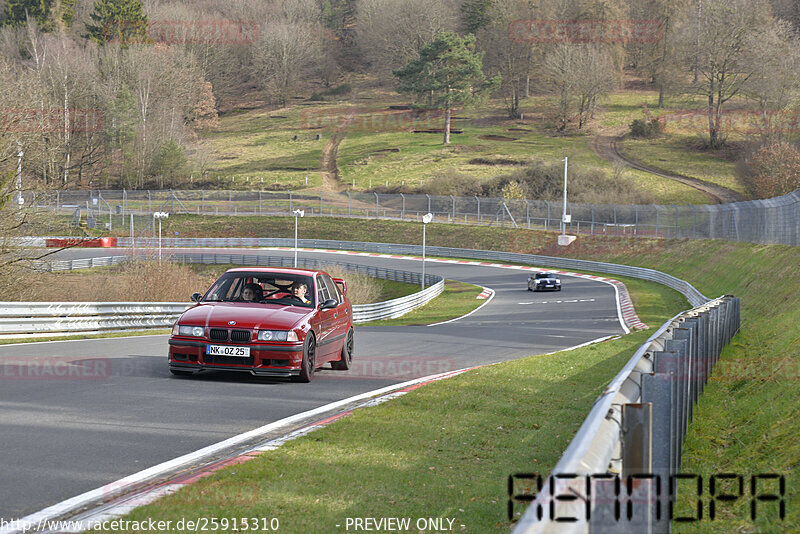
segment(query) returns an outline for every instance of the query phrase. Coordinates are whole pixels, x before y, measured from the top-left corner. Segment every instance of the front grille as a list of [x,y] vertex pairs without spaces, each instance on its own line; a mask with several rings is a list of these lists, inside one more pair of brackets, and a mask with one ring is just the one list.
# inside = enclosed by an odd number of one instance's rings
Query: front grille
[[214,341],[228,341],[228,329],[219,329],[211,328],[210,331],[210,339]]
[[251,339],[251,331],[247,330],[231,330],[231,341],[236,342],[249,342]]
[[215,355],[204,355],[204,362],[211,364],[231,364],[248,365],[252,366],[254,363],[254,358],[252,355],[247,358],[227,356]]

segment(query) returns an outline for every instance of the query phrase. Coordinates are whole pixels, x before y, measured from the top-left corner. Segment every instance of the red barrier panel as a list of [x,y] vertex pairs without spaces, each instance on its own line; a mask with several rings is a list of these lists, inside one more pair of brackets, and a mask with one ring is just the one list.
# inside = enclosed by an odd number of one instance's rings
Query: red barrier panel
[[100,238],[48,238],[45,242],[46,247],[51,248],[76,247],[108,248],[117,246],[117,238],[113,237],[104,237]]

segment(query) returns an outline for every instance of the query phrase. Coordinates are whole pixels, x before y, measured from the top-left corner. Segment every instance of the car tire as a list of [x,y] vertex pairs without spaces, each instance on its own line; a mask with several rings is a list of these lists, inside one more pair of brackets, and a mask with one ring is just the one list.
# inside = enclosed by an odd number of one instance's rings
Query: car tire
[[351,328],[347,332],[342,348],[340,360],[332,362],[332,368],[335,370],[340,370],[345,371],[349,369],[352,363],[354,342],[353,335],[353,329]]
[[557,291],[561,292],[559,291],[561,291],[561,287],[560,287],[556,289],[558,290]]
[[298,376],[291,376],[292,380],[296,382],[307,383],[312,380],[316,369],[316,341],[313,333],[310,331],[306,338],[303,351],[303,356],[300,373]]
[[527,289],[529,291],[533,291],[533,290],[529,285]]
[[192,376],[194,373],[191,371],[180,370],[174,369],[170,369],[170,373],[173,375],[178,376],[184,376],[182,377],[188,376]]

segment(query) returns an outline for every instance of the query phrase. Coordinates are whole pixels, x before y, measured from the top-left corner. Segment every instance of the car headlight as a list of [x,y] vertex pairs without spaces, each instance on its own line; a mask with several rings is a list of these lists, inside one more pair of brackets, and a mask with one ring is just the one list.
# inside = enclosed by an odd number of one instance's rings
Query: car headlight
[[295,331],[290,331],[262,330],[259,329],[257,339],[261,341],[298,341],[298,337]]
[[561,280],[559,279],[557,279],[555,280],[557,284],[561,284]]
[[176,324],[173,328],[173,335],[177,335],[193,337],[204,337],[205,331],[204,327],[199,326],[195,326],[179,325]]

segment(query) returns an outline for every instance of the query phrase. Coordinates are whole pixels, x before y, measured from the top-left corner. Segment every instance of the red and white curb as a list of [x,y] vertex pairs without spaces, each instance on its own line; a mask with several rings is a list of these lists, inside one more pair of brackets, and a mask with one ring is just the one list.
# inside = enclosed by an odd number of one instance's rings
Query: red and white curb
[[[185,486],[208,476],[225,467],[246,462],[293,439],[323,427],[336,420],[351,414],[356,409],[377,405],[407,393],[432,382],[452,377],[480,367],[476,366],[419,378],[364,393],[280,420],[139,472],[114,482],[51,506],[22,518],[8,522],[8,526],[0,527],[0,534],[21,534],[27,532],[80,532],[100,522],[119,517],[138,507],[148,504]],[[260,435],[270,434],[295,425],[299,422],[325,413],[325,417],[282,435],[251,447],[246,450],[213,462],[188,473],[180,473],[207,458],[212,458],[255,439]],[[78,513],[88,508],[87,512]]]
[[482,292],[476,297],[476,299],[480,300],[489,298],[494,292],[490,289],[484,287]]
[[[588,279],[608,284],[615,288],[618,312],[621,325],[626,334],[632,329],[642,330],[650,328],[641,321],[635,311],[632,301],[624,284],[616,279],[567,271],[561,271],[553,269],[469,260],[461,260],[430,258],[425,258],[426,262],[481,266],[537,272],[542,271],[552,272],[566,276]],[[417,261],[422,261],[422,257],[416,256],[373,253],[324,249],[298,248],[298,251],[317,253],[338,254],[357,256],[399,259]],[[292,251],[294,248],[284,247],[262,247],[261,250]]]

